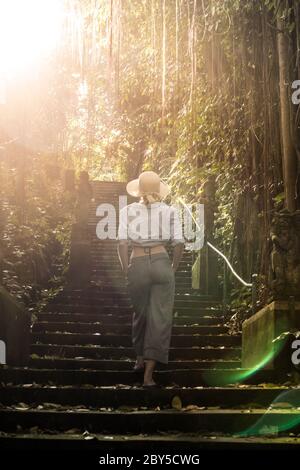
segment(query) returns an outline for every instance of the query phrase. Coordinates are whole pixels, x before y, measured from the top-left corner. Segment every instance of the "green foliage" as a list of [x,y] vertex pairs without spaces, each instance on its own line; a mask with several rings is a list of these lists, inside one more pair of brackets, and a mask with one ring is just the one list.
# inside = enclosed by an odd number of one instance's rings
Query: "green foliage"
[[[27,158],[26,173],[22,182],[22,189],[18,188],[16,175],[21,171],[19,167],[12,168],[5,162],[2,166],[2,203],[4,207],[2,213],[5,223],[2,229],[3,273],[3,284],[15,298],[22,301],[28,306],[33,302],[37,302],[44,292],[52,289],[56,289],[63,284],[66,265],[68,261],[71,226],[74,208],[74,200],[68,200],[63,190],[60,178],[54,179],[47,177],[47,165],[37,157]],[[20,190],[24,197],[21,201],[18,195]]]

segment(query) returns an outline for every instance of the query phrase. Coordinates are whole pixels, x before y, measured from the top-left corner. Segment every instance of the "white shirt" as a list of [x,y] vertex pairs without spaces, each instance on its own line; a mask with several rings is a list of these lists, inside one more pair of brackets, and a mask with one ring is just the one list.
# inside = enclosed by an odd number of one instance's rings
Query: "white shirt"
[[185,243],[183,236],[182,224],[180,215],[178,209],[174,206],[170,206],[163,202],[158,202],[152,203],[147,206],[143,203],[135,202],[124,207],[120,211],[119,226],[117,240],[121,243],[127,242],[131,245],[146,246],[154,246],[158,244],[165,244],[169,243],[174,246],[180,243]]

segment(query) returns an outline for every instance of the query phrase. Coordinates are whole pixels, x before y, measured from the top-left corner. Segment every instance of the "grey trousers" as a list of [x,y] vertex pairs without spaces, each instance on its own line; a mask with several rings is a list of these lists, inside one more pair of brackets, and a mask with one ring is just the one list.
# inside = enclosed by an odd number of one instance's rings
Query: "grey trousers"
[[127,286],[134,310],[132,326],[132,336],[133,346],[137,355],[142,356],[146,359],[152,359],[167,365],[168,361],[173,319],[173,311],[175,288],[175,274],[171,264],[171,261],[167,253],[155,253],[155,254],[136,257],[132,258],[128,268],[128,281]]

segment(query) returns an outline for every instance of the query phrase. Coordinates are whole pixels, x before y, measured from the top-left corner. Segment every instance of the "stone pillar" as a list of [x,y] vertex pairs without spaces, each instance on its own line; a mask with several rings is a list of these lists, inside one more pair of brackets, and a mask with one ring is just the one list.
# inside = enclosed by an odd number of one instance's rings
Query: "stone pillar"
[[24,366],[28,365],[30,353],[30,315],[25,311],[24,306],[20,304],[8,293],[4,287],[0,287],[0,340],[5,344],[6,354],[6,364],[13,366]]
[[[0,286],[3,282],[3,267],[4,251],[3,234],[4,230],[5,218],[4,211],[2,205],[2,198],[0,201]],[[0,196],[1,198],[1,193]]]
[[277,300],[264,307],[243,323],[242,350],[242,367],[247,369],[260,370],[258,369],[276,370],[278,377],[282,376],[293,369],[291,341],[292,333],[300,330],[300,302],[289,301],[285,300],[281,301]]
[[77,223],[83,226],[87,226],[88,222],[89,210],[90,203],[93,196],[93,190],[89,180],[89,176],[86,171],[82,171],[80,174],[79,184],[77,190],[77,201],[75,211],[75,215]]
[[[216,254],[205,244],[203,248],[198,253],[192,269],[192,287],[199,290],[202,295],[212,295],[217,297],[219,292],[217,274],[217,261]],[[214,241],[214,232],[215,214],[217,206],[215,197],[216,193],[216,186],[215,177],[211,175],[203,185],[201,197],[199,203],[204,204],[204,215],[205,239],[213,243]]]
[[65,191],[74,192],[75,190],[75,170],[71,169],[66,169],[64,172],[64,189]]
[[51,163],[52,164],[46,164],[45,168],[47,177],[52,180],[56,180],[60,178],[61,170],[61,169],[59,166],[59,165]]
[[245,368],[258,366],[275,370],[279,373],[288,372],[294,368],[291,359],[292,351],[290,345],[290,341],[293,334],[300,330],[300,210],[290,214],[286,209],[275,214],[272,221],[270,238],[272,242],[272,249],[270,259],[270,269],[269,282],[271,303],[263,308],[243,323],[243,342],[242,363]]
[[79,223],[75,223],[72,228],[69,269],[68,270],[67,278],[70,284],[75,287],[79,288],[86,287],[89,283],[91,276],[91,243],[87,225],[86,227]]
[[271,238],[272,244],[271,261],[270,284],[271,293],[273,300],[286,300],[292,297],[300,301],[300,210],[293,213],[284,210],[276,213],[272,221],[271,230]]

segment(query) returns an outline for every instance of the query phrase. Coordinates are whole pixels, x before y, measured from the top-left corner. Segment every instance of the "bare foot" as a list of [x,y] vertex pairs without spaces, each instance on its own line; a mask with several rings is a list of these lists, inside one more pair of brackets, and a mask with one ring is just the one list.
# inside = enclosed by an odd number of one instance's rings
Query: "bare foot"
[[137,370],[144,369],[144,360],[142,356],[138,356],[135,363],[134,370]]
[[144,380],[143,386],[154,386],[157,384],[152,380]]

